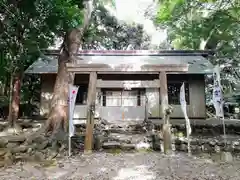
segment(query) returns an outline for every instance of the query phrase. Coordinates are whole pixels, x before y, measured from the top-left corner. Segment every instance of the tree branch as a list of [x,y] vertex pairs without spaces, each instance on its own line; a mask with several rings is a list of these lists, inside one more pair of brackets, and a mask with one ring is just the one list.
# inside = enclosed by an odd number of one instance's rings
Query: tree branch
[[93,9],[93,0],[86,0],[84,3],[84,16],[83,25],[82,25],[76,28],[82,33],[88,28],[90,21]]
[[[75,28],[80,34],[79,33],[81,40],[83,37],[83,35],[86,29],[88,28],[90,21],[93,9],[93,0],[86,0],[84,3],[84,15],[83,24],[82,24],[79,26]],[[64,39],[62,44],[60,48],[60,54],[65,48],[65,50],[68,54],[69,55],[70,55],[68,47],[67,40],[68,37],[70,32],[66,32],[65,36],[64,34]],[[78,42],[77,43],[80,47],[80,42]]]
[[205,50],[207,44],[211,38],[216,29],[216,27],[214,27],[210,32],[207,38],[206,39],[206,40],[202,38],[201,39],[200,45],[199,48],[201,50]]

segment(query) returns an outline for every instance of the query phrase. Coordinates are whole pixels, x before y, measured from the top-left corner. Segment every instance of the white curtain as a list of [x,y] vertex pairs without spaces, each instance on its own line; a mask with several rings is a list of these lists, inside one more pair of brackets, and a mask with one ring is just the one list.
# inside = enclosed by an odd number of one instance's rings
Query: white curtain
[[138,92],[136,91],[123,91],[122,94],[122,106],[137,106],[137,100]]
[[121,92],[119,91],[107,91],[106,94],[106,106],[121,106]]
[[106,94],[106,106],[137,106],[138,98],[137,99],[138,93],[137,91],[107,91]]

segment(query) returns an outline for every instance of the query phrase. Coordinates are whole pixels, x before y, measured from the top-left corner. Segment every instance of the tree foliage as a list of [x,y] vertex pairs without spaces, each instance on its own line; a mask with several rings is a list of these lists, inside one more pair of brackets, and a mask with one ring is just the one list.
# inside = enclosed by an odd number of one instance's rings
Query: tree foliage
[[[10,76],[20,72],[21,73],[35,61],[40,54],[40,49],[45,49],[54,43],[57,37],[64,37],[68,31],[82,24],[83,20],[83,2],[74,0],[36,0],[30,1],[26,0],[16,1],[0,0],[0,14],[1,18],[0,25],[0,32],[1,64],[0,68],[1,95],[5,95],[9,96]],[[130,25],[123,22],[119,22],[116,17],[111,14],[105,7],[106,2],[114,6],[114,1],[95,1],[94,7],[95,6],[90,25],[83,38],[84,42],[83,48],[88,49],[147,49],[149,46],[149,36],[145,33],[142,25],[136,24],[132,24]],[[30,77],[25,77],[21,91],[21,99],[22,103],[27,103],[32,102],[37,99],[38,93],[31,98],[31,92],[27,92],[28,89],[37,88],[39,85],[39,78],[34,76]],[[32,79],[36,79],[35,84],[33,87]]]
[[[0,47],[1,51],[0,62],[1,62],[0,69],[1,95],[6,95],[10,97],[11,94],[12,80],[15,76],[22,76],[25,69],[35,61],[40,54],[40,50],[49,47],[54,41],[56,37],[65,35],[66,31],[82,24],[83,16],[82,7],[83,9],[83,1],[71,0],[23,0],[19,1],[5,0],[0,0]],[[27,89],[31,87],[31,83],[24,82],[24,89]]]
[[[53,43],[55,36],[62,36],[65,32],[66,29],[72,28],[82,23],[82,13],[78,6],[82,7],[82,1],[70,0],[67,1],[63,0],[34,0],[30,1],[28,0],[14,1],[2,0],[0,1],[1,31],[0,36],[1,42],[0,46],[4,53],[4,56],[1,58],[9,59],[13,64],[16,67],[22,64],[27,65],[28,67],[29,63],[24,63],[30,59],[30,65],[32,62],[29,56],[34,53],[39,52],[39,49],[46,48]],[[36,60],[36,57],[32,58]]]
[[147,49],[149,45],[150,41],[149,37],[145,31],[144,33],[143,25],[139,24],[128,24],[124,22],[121,22],[113,15],[107,10],[103,3],[96,3],[94,12],[93,12],[91,24],[85,34],[84,39],[84,49],[102,49],[111,50],[134,49]]
[[236,0],[227,1],[219,0],[195,0],[191,1],[183,0],[160,0],[159,10],[156,19],[156,23],[163,25],[168,29],[168,36],[170,41],[175,49],[191,49],[214,50],[216,54],[212,61],[213,64],[218,64],[224,69],[222,74],[225,85],[229,86],[229,82],[233,85],[239,81],[239,76],[240,52],[239,48],[240,42],[240,1]]

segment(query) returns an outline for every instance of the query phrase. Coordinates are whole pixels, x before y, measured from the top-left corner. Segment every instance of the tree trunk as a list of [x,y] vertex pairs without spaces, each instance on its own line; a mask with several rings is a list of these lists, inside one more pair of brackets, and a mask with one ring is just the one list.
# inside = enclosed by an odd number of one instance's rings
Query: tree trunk
[[19,74],[17,74],[14,79],[13,86],[13,92],[12,107],[12,119],[14,124],[17,120],[19,116],[19,112],[20,100],[20,96],[21,80],[21,75]]
[[60,131],[66,131],[67,120],[68,108],[68,84],[74,84],[74,73],[67,73],[66,63],[71,62],[69,63],[74,63],[74,56],[78,51],[81,46],[83,33],[88,26],[90,20],[92,9],[92,0],[88,0],[85,4],[85,9],[83,25],[80,27],[75,28],[66,33],[62,46],[58,60],[58,70],[51,104],[51,108],[48,119],[46,123],[46,132],[50,131],[54,134]]
[[21,77],[20,73],[18,73],[14,75],[11,75],[11,81],[10,92],[9,96],[10,94],[9,115],[9,123],[11,127],[15,127],[16,123],[17,120],[19,115],[20,97],[21,78]]
[[11,74],[10,81],[9,96],[9,107],[8,118],[9,126],[13,127],[14,123],[13,124],[12,111],[13,111],[12,108],[12,103],[11,103],[13,99],[13,82],[14,76],[15,75]]
[[[72,84],[74,80],[74,75],[67,72],[66,65],[67,62],[72,62],[72,59],[70,58],[66,47],[63,47],[62,51],[60,54],[58,61],[58,70],[54,88],[53,96],[51,104],[51,108],[47,122],[47,131],[52,131],[64,130],[65,125],[67,121],[67,114],[68,110],[67,106],[68,106],[67,102],[68,98],[68,83]],[[71,31],[68,36],[67,34],[64,43],[71,44],[70,38],[71,34],[74,34],[74,31]],[[76,46],[75,53],[78,49]],[[74,45],[76,45],[75,42]]]

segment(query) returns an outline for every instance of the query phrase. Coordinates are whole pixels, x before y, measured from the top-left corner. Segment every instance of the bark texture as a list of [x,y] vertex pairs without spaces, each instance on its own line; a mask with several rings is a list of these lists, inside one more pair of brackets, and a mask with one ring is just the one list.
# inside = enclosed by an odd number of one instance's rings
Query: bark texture
[[72,29],[66,33],[60,52],[58,60],[58,70],[51,104],[51,108],[47,122],[46,127],[46,131],[50,131],[54,134],[62,130],[66,131],[68,116],[67,117],[68,111],[68,84],[74,84],[74,73],[67,73],[66,63],[73,63],[75,59],[74,57],[75,55],[81,47],[83,34],[87,27],[88,27],[91,16],[92,10],[92,0],[85,1],[85,9],[83,25],[79,27]]
[[14,79],[13,86],[13,92],[12,107],[12,119],[14,124],[17,120],[19,116],[19,112],[20,100],[20,96],[21,80],[21,75],[19,74],[17,74]]
[[12,75],[11,80],[10,91],[9,95],[10,95],[9,114],[8,120],[11,127],[14,127],[19,116],[20,97],[21,79],[21,77],[20,73],[16,73],[18,74]]
[[13,111],[12,108],[13,92],[13,79],[14,77],[12,73],[11,76],[10,81],[9,96],[9,104],[8,119],[9,124],[12,128],[13,125],[12,112]]

